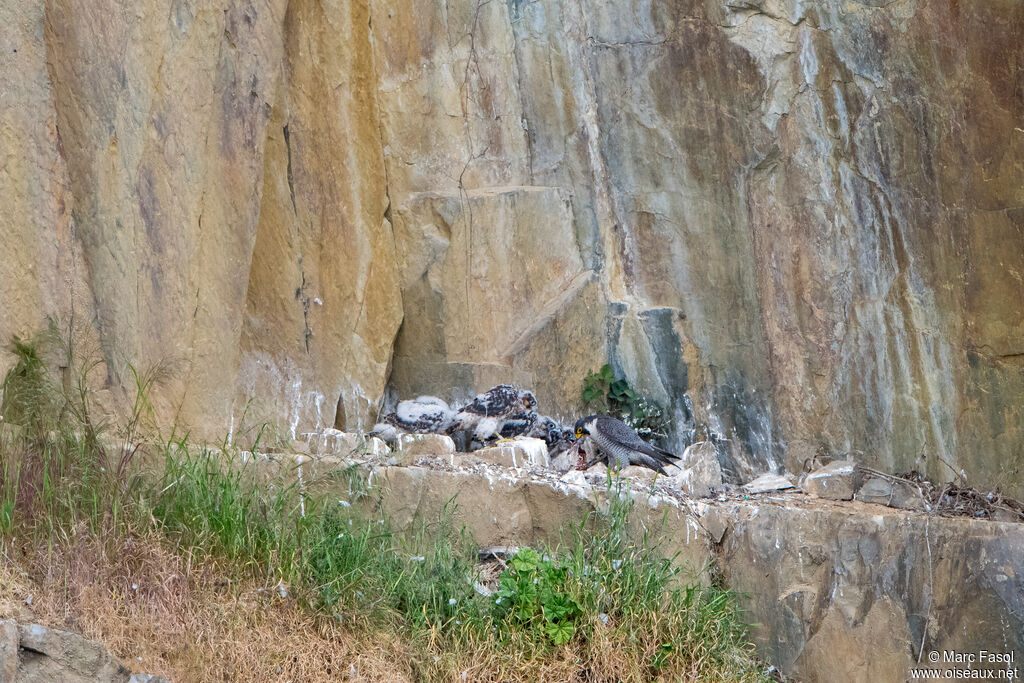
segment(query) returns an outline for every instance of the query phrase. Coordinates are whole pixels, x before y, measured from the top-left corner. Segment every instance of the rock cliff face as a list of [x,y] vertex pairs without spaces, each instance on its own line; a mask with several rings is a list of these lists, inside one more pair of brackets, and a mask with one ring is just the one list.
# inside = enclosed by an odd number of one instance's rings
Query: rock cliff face
[[385,391],[470,394],[497,380],[531,384],[546,410],[573,412],[582,375],[609,359],[619,374],[670,408],[681,444],[703,426],[724,435],[723,464],[740,477],[783,466],[796,469],[817,453],[840,454],[892,470],[918,469],[939,480],[963,470],[974,483],[1024,494],[1024,43],[1024,7],[1017,3],[731,0],[535,0],[204,1],[150,0],[139,3],[16,0],[0,6],[0,337],[30,333],[49,315],[70,320],[101,349],[110,402],[121,400],[135,368],[170,361],[170,378],[155,396],[162,417],[219,437],[246,419],[271,419],[288,430],[369,424]]
[[[646,492],[635,492],[634,524],[675,556],[682,567],[700,574],[702,567],[716,566],[727,585],[744,596],[744,608],[755,626],[751,634],[761,656],[794,681],[907,682],[914,667],[957,668],[947,663],[932,664],[928,652],[999,650],[1019,661],[1024,649],[1024,607],[1020,578],[1022,525],[924,515],[854,502],[822,502],[798,494],[693,503],[682,509]],[[374,499],[400,525],[438,513],[455,495],[460,502],[457,519],[485,546],[559,541],[559,525],[583,518],[587,510],[604,504],[603,486],[565,484],[465,472],[441,472],[419,467],[394,467],[380,473],[388,492]],[[980,671],[1007,667],[982,661],[975,667]]]

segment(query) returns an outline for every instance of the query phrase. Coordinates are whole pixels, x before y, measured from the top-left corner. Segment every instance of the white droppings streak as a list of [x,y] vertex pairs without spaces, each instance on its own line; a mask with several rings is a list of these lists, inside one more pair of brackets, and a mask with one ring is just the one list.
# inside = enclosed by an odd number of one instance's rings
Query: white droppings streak
[[813,86],[818,72],[818,63],[812,39],[813,33],[805,30],[800,33],[800,46],[799,59],[803,74],[804,82],[808,85]]

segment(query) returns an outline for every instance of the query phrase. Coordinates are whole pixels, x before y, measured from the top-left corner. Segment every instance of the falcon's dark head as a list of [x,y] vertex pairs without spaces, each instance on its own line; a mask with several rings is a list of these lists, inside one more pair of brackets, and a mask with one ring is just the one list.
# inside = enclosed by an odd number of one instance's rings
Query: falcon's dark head
[[574,432],[576,439],[579,439],[586,435],[590,435],[590,428],[599,416],[600,415],[591,415],[580,419],[575,423]]

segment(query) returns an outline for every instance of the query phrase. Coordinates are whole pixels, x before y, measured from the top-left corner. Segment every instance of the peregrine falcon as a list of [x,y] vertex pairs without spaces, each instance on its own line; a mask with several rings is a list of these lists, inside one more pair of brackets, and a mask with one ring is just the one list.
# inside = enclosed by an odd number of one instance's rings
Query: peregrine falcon
[[384,422],[407,432],[418,433],[446,433],[455,422],[455,413],[444,400],[431,396],[420,396],[415,399],[400,401],[396,407],[396,412],[384,416]]
[[679,457],[663,449],[654,446],[642,440],[634,430],[620,420],[608,416],[592,415],[576,421],[575,430],[578,450],[588,456],[584,468],[593,464],[603,457],[609,468],[616,471],[631,464],[643,466],[665,475],[664,465],[673,464]]
[[472,430],[474,438],[482,443],[492,436],[500,433],[505,423],[517,412],[535,412],[537,403],[533,394],[510,385],[498,385],[479,395],[456,415],[453,430]]
[[538,414],[534,411],[514,413],[507,420],[501,430],[501,437],[509,439],[522,435],[544,440],[548,448],[549,457],[568,449],[575,440],[569,427],[548,416]]
[[396,447],[399,435],[398,429],[394,426],[385,422],[375,424],[373,428],[368,434],[369,437],[377,437],[384,441],[388,446],[392,448]]
[[542,438],[548,445],[549,457],[568,449],[575,440],[572,429],[551,417],[540,415],[535,425],[527,432],[528,436]]
[[500,430],[500,437],[510,439],[522,435],[534,436],[538,419],[538,414],[534,411],[516,412],[509,417]]

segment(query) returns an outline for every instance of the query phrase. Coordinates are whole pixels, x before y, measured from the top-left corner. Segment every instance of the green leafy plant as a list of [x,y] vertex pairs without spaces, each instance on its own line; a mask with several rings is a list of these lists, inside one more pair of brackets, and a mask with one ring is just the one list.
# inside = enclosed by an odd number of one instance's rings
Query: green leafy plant
[[596,404],[604,402],[604,407],[607,408],[607,395],[614,378],[612,370],[610,365],[606,364],[598,371],[590,373],[585,377],[583,384],[582,399],[588,405]]
[[564,590],[568,571],[559,567],[547,557],[542,557],[532,548],[522,548],[511,558],[510,565],[499,577],[500,588],[495,597],[495,611],[504,623],[519,628],[528,628],[540,631],[555,645],[566,644],[576,634],[576,623],[582,613],[578,602]]
[[581,397],[588,409],[606,413],[616,417],[637,430],[640,436],[648,440],[663,438],[667,436],[670,426],[662,407],[640,394],[624,379],[616,379],[610,365],[605,364],[600,370],[590,373],[584,378]]

